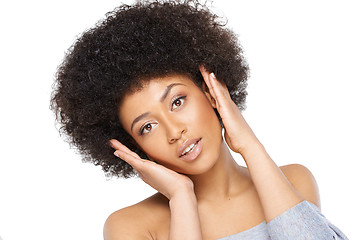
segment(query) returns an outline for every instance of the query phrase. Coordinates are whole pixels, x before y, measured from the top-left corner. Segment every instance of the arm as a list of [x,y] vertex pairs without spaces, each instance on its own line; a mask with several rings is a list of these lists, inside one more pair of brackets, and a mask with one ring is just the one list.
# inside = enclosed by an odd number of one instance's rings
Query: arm
[[[232,150],[242,155],[248,167],[251,177],[259,196],[269,228],[268,229],[272,239],[277,240],[294,239],[347,239],[345,235],[333,225],[322,215],[317,207],[320,203],[317,186],[315,180],[310,172],[304,167],[300,165],[292,165],[284,167],[281,170],[272,160],[243,117],[240,111],[232,100],[226,86],[217,81],[214,74],[209,74],[203,67],[199,67],[202,74],[211,94],[215,101],[217,110],[222,118],[225,130],[224,136],[227,143]],[[307,200],[316,204],[312,207],[309,202],[303,200]]]
[[[215,101],[217,110],[222,118],[225,130],[224,136],[227,143],[232,150],[242,155],[247,165],[253,182],[257,191],[264,210],[266,221],[268,222],[305,199],[303,195],[298,192],[288,180],[283,173],[267,153],[264,147],[257,138],[243,117],[240,111],[232,100],[226,86],[218,81],[213,74],[208,74],[202,66],[200,70],[209,89],[210,94]],[[309,188],[311,193],[316,188],[315,181]]]
[[[270,157],[263,146],[258,141],[240,153],[243,157],[247,165],[253,182],[257,191],[264,210],[267,223],[283,213],[287,210],[301,202],[305,199],[303,195],[295,189],[293,185],[288,180],[280,169]],[[314,186],[312,182],[309,186],[308,192],[313,192]]]
[[194,193],[193,189],[187,189],[184,193],[180,193],[176,196],[172,197],[169,202],[170,209],[171,213],[171,218],[169,239],[195,239],[202,239],[200,223],[198,214],[197,201],[196,197]]
[[[140,159],[138,155],[127,148],[119,142],[113,139],[111,140],[111,144],[116,150],[114,154],[127,162],[136,170],[144,182],[145,182],[165,196],[169,199],[169,205],[171,214],[171,218],[169,239],[192,239],[197,240],[202,239],[200,224],[198,213],[197,202],[194,191],[192,181],[186,176],[178,173],[156,163],[146,160]],[[117,238],[109,238],[109,240],[114,240]],[[133,236],[139,233],[135,231]],[[131,239],[142,239],[140,238],[128,238]]]

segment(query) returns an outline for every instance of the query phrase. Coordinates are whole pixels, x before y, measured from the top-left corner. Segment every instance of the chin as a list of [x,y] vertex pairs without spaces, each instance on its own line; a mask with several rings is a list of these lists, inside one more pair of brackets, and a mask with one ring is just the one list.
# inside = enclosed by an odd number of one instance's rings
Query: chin
[[198,159],[185,169],[177,169],[180,170],[176,172],[188,175],[201,175],[206,173],[212,169],[216,164],[219,157],[220,151],[221,150],[216,150],[218,151],[212,151],[207,153],[209,154],[204,154],[203,156],[199,156],[199,159]]

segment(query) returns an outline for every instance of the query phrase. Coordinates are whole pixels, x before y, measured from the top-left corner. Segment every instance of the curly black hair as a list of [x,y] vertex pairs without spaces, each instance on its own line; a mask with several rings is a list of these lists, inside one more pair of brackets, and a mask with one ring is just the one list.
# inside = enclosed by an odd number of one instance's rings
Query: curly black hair
[[186,74],[199,86],[204,82],[198,67],[202,65],[210,72],[214,72],[218,78],[226,84],[233,100],[242,111],[245,107],[246,89],[248,74],[248,66],[245,60],[236,36],[233,32],[225,28],[225,24],[220,22],[218,16],[210,12],[206,6],[196,1],[188,1],[172,1],[138,2],[133,5],[123,5],[108,13],[105,19],[92,28],[84,32],[75,42],[66,55],[57,72],[50,107],[56,115],[56,119],[60,125],[60,133],[64,133],[68,136],[67,141],[78,149],[83,157],[83,161],[90,162],[101,166],[107,176],[128,177],[137,175],[131,166],[113,155],[113,150],[108,143],[110,139],[117,139],[133,151],[137,152],[141,157],[146,158],[145,154],[137,149],[130,136],[121,126],[118,114],[118,108],[123,96],[127,93],[138,90],[144,81],[157,77],[161,77],[171,74]]

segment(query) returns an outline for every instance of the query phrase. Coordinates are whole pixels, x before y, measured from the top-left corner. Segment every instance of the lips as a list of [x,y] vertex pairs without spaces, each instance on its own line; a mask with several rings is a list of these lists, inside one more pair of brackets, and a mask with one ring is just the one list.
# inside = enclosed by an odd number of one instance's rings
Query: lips
[[196,159],[201,152],[202,148],[202,145],[201,138],[196,138],[198,139],[193,138],[195,139],[189,139],[187,140],[178,148],[177,153],[179,157],[180,158],[186,161],[191,161]]

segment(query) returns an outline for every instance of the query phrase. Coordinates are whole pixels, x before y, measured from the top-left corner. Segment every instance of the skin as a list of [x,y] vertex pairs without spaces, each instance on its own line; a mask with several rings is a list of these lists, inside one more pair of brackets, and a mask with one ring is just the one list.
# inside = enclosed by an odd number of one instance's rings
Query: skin
[[[215,164],[221,149],[221,126],[207,98],[202,91],[189,78],[179,75],[173,75],[163,78],[150,80],[149,84],[145,85],[142,91],[126,96],[119,108],[119,113],[122,124],[127,132],[131,135],[138,145],[147,155],[153,161],[155,161],[166,167],[178,172],[186,174],[197,175],[207,171]],[[203,152],[195,162],[191,163],[179,159],[177,152],[177,148],[188,139],[202,138]],[[132,125],[133,120],[145,113],[149,114]],[[138,134],[144,126],[150,129],[145,129],[142,135]],[[165,91],[167,94],[165,99],[161,99]],[[167,91],[169,85],[172,88]]]
[[[125,97],[119,108],[121,122],[125,129],[134,139],[138,145],[149,157],[151,161],[141,159],[115,139],[110,141],[115,150],[115,154],[133,166],[144,181],[160,192],[139,203],[113,213],[105,223],[104,236],[105,240],[126,239],[216,239],[240,232],[255,226],[264,221],[268,222],[302,201],[307,200],[319,206],[320,202],[316,182],[309,170],[300,165],[287,165],[279,168],[270,157],[243,117],[240,111],[232,100],[226,87],[204,68],[199,67],[205,81],[201,90],[185,76],[173,75],[158,79],[153,79],[141,90]],[[202,151],[195,161],[189,162],[182,160],[176,153],[178,147],[188,138],[201,138],[203,145]],[[237,165],[224,141],[230,148],[244,158],[247,168]],[[223,139],[220,125],[213,108],[217,109],[222,118],[225,130]],[[164,101],[159,101],[170,84],[181,84],[173,87]],[[146,112],[151,112],[146,116],[131,127],[134,119]],[[145,125],[146,135],[138,135],[139,131]],[[174,101],[176,97],[186,95],[184,101]]]

